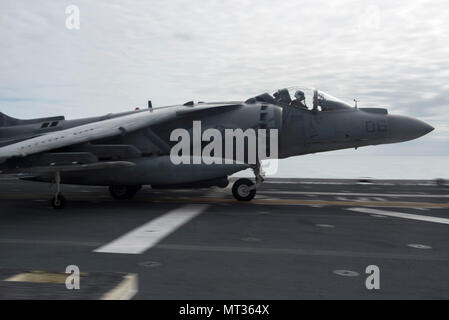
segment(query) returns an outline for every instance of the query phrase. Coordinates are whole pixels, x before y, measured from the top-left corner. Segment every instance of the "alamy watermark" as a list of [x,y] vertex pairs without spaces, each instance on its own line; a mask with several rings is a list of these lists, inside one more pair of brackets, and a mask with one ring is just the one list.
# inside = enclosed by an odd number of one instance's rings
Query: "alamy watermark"
[[80,290],[80,270],[78,266],[74,265],[68,265],[66,269],[65,273],[69,274],[66,279],[65,284],[67,289],[70,290]]
[[379,290],[380,288],[380,269],[378,266],[374,265],[370,265],[366,267],[365,272],[365,273],[370,275],[365,279],[365,285],[368,290]]
[[67,16],[65,21],[65,25],[68,30],[79,30],[80,28],[80,10],[78,6],[74,5],[70,5],[66,7],[65,12],[68,16]]
[[249,165],[258,165],[260,161],[265,160],[264,170],[266,174],[273,174],[277,171],[278,145],[278,129],[255,129],[249,128],[245,130],[239,128],[219,130],[214,128],[209,128],[203,131],[201,125],[201,121],[193,121],[193,125],[191,130],[180,128],[173,130],[170,135],[170,141],[177,143],[171,148],[170,155],[170,159],[172,163],[176,165],[185,164],[204,164],[208,165],[217,164],[224,164],[245,163]]

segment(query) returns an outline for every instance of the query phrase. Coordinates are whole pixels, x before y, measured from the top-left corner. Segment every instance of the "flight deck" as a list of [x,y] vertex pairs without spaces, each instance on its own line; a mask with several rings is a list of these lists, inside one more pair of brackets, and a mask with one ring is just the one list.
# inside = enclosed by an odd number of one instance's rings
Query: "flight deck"
[[[133,299],[432,299],[449,299],[449,185],[442,181],[349,180],[303,179],[268,179],[258,190],[256,198],[250,202],[237,202],[229,189],[169,190],[153,190],[146,186],[133,199],[121,201],[113,200],[105,187],[61,186],[70,203],[65,210],[52,210],[49,198],[56,188],[50,184],[4,179],[0,183],[0,297],[6,299],[98,299],[110,297]],[[64,271],[71,265],[77,266],[82,274],[79,290],[66,290]],[[368,266],[378,266],[381,288],[369,290],[366,285]],[[112,297],[121,288],[125,294]]]

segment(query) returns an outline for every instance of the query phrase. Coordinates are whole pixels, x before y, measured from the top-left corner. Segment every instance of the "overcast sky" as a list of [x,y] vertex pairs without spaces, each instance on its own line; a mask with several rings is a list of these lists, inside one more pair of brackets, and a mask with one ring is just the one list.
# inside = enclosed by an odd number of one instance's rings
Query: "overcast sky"
[[[449,154],[449,4],[445,1],[358,1],[354,0],[330,1],[191,1],[37,1],[1,0],[0,7],[0,111],[15,117],[28,118],[55,115],[64,115],[71,118],[117,112],[145,105],[148,98],[157,106],[181,103],[190,100],[210,101],[231,100],[244,100],[259,93],[293,85],[313,86],[349,101],[357,97],[360,106],[387,106],[390,112],[415,116],[432,124],[437,130],[417,141],[377,149],[373,152],[412,154]],[[73,4],[80,8],[80,30],[66,29],[66,7]]]

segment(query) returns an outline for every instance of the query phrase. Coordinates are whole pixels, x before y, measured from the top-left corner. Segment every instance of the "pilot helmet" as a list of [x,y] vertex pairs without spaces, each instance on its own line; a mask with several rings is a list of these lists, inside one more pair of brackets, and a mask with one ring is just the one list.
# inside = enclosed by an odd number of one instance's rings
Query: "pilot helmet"
[[294,95],[296,99],[298,99],[300,101],[305,100],[305,96],[303,91],[299,90],[298,89],[295,93],[295,95]]
[[277,101],[282,102],[290,103],[291,102],[291,98],[288,90],[286,89],[279,89],[274,95]]

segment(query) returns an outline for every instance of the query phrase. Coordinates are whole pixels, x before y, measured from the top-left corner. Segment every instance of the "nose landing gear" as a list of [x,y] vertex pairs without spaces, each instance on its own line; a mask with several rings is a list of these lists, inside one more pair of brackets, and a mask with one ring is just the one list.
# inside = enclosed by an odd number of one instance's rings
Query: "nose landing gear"
[[251,201],[255,197],[256,193],[256,189],[263,183],[264,179],[264,173],[261,167],[260,161],[257,161],[256,165],[251,167],[255,175],[256,183],[253,183],[251,180],[244,178],[239,179],[233,184],[232,191],[234,198],[239,201]]
[[239,179],[233,184],[232,191],[234,198],[239,201],[250,201],[255,197],[256,193],[255,185],[252,181],[248,179],[242,178],[243,179]]

